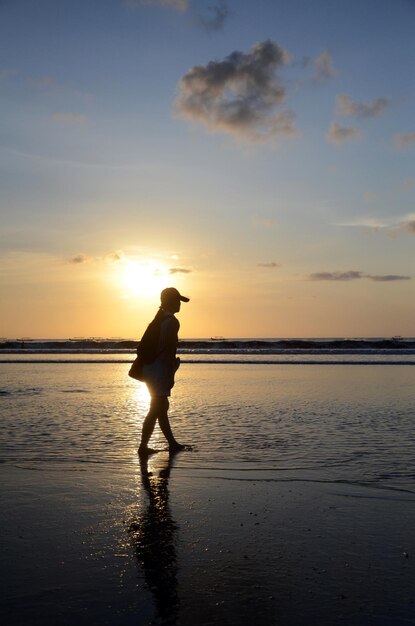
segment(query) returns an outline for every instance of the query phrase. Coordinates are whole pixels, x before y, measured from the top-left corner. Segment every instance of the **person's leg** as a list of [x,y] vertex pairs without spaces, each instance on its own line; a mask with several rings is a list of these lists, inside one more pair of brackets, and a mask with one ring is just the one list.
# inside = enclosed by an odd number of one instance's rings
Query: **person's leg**
[[148,413],[144,420],[142,428],[142,432],[140,445],[138,449],[139,453],[147,453],[152,451],[148,447],[149,442],[152,434],[159,414],[161,409],[160,404],[160,400],[163,400],[163,398],[156,396],[152,396]]
[[160,398],[160,411],[158,415],[158,422],[161,429],[168,442],[170,451],[176,451],[185,449],[185,447],[177,442],[172,432],[169,420],[168,415],[169,402],[167,397],[162,397],[164,398]]

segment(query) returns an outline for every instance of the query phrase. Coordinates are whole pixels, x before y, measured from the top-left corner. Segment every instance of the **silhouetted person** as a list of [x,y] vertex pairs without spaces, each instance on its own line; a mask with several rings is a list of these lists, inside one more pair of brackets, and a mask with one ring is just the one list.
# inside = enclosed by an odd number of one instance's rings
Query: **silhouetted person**
[[158,616],[163,625],[173,625],[177,623],[179,604],[177,588],[177,561],[175,547],[175,535],[177,527],[171,516],[168,501],[168,481],[173,460],[173,455],[163,465],[158,473],[148,473],[148,456],[142,456],[140,460],[142,484],[148,496],[148,506],[143,516],[132,522],[129,527],[134,543],[137,558],[144,572],[146,582],[153,595]]
[[143,369],[145,380],[151,396],[150,409],[143,423],[141,441],[138,451],[140,455],[147,455],[154,451],[148,445],[157,420],[160,427],[169,444],[169,451],[174,452],[187,448],[177,442],[172,432],[168,417],[169,402],[168,398],[174,383],[174,376],[180,364],[180,360],[176,355],[178,340],[179,322],[174,314],[180,311],[181,302],[188,302],[189,298],[182,296],[176,288],[166,288],[161,293],[161,306],[156,316],[161,318],[158,351],[158,355],[152,363],[144,365]]

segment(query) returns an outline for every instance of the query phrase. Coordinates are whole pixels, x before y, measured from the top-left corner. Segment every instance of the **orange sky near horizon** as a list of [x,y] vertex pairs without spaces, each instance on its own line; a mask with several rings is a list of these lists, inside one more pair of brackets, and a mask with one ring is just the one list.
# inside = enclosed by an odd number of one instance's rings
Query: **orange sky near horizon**
[[[119,251],[99,258],[76,258],[51,262],[50,257],[32,259],[30,255],[15,257],[1,270],[8,275],[7,295],[2,307],[2,336],[11,339],[24,336],[34,338],[105,337],[139,338],[159,306],[159,293],[165,286],[175,286],[192,300],[183,304],[179,315],[182,338],[207,338],[212,336],[237,337],[334,337],[411,335],[413,320],[406,312],[411,294],[403,291],[401,283],[391,286],[401,295],[393,299],[374,282],[362,279],[346,285],[342,282],[317,282],[281,268],[251,268],[247,265],[242,283],[240,269],[224,268],[221,272],[208,263],[196,272],[180,268],[180,259],[158,260],[130,258]],[[382,318],[376,313],[382,309]]]

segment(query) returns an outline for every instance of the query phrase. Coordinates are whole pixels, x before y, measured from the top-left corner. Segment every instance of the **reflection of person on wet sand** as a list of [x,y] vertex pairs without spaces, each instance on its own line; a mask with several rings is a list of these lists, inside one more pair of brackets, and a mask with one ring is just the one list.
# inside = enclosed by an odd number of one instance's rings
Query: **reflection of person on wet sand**
[[179,604],[177,589],[177,562],[174,542],[176,525],[171,516],[168,503],[168,483],[173,457],[171,456],[157,475],[148,472],[148,457],[140,458],[142,484],[149,498],[148,507],[143,517],[131,523],[129,528],[134,542],[137,558],[144,571],[145,578],[148,586],[153,594],[157,611],[162,624],[176,624]]
[[181,302],[188,302],[189,298],[184,297],[174,288],[166,288],[161,293],[161,306],[155,319],[160,319],[160,330],[158,347],[156,359],[151,363],[144,365],[143,372],[151,397],[150,409],[143,423],[141,441],[138,451],[140,455],[146,455],[155,451],[147,447],[157,421],[169,445],[169,450],[173,452],[186,449],[186,446],[179,444],[176,440],[172,432],[168,417],[169,402],[168,397],[173,386],[175,373],[180,365],[180,361],[176,356],[180,324],[174,314],[180,311]]

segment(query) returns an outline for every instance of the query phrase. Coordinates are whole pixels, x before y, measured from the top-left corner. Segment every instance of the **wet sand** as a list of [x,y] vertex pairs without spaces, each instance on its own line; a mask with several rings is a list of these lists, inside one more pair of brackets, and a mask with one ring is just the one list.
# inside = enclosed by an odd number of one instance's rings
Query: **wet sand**
[[4,495],[0,518],[3,543],[2,624],[116,624],[239,625],[331,625],[406,625],[415,622],[415,496],[411,492],[338,483],[298,480],[291,472],[221,469],[192,469],[189,456],[183,465],[180,452],[171,463],[166,452],[151,457],[148,466],[136,464],[121,469],[115,464],[84,463],[81,471],[75,471],[73,466],[31,462],[0,467]]

